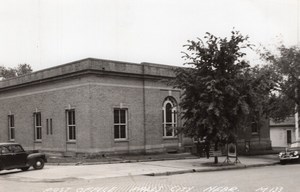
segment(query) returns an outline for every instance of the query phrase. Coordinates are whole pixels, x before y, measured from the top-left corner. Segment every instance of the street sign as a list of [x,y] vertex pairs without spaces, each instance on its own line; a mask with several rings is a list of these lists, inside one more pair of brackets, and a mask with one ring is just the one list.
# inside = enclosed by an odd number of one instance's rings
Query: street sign
[[227,145],[228,151],[228,157],[237,157],[237,155],[236,144],[232,143],[231,143]]

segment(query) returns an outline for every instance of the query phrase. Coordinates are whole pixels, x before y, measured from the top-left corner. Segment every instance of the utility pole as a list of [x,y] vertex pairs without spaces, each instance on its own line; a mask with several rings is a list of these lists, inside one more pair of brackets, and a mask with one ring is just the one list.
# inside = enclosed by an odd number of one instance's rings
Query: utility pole
[[[299,139],[299,115],[298,110],[299,112],[298,99],[299,101],[298,96],[299,98],[298,91],[298,83],[300,76],[299,76],[296,81],[295,96],[295,97],[297,101],[295,107],[295,113],[296,111],[295,116],[295,141],[298,141]],[[299,48],[299,0],[297,0],[297,45]]]
[[[299,118],[298,109],[299,107],[296,101],[295,109],[295,113],[296,111],[295,116],[295,140],[298,141],[299,139]],[[298,99],[298,85],[295,89],[295,97],[297,101]]]

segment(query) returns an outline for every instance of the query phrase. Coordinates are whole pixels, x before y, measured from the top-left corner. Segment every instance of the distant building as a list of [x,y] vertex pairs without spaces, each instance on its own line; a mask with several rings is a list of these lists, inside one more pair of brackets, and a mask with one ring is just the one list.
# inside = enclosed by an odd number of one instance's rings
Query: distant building
[[[167,84],[167,80],[174,78],[173,66],[145,63],[137,64],[89,58],[36,72],[15,78],[6,80],[0,82],[0,142],[19,142],[27,149],[40,149],[44,151],[53,151],[67,153],[126,153],[159,152],[174,150],[183,150],[192,145],[192,140],[181,135],[177,135],[175,129],[169,128],[183,125],[178,115],[181,111],[179,105],[180,101],[181,90],[175,89]],[[268,126],[251,124],[249,129],[244,129],[239,131],[240,138],[238,143],[240,151],[245,151],[270,148],[270,139]]]
[[275,148],[288,147],[288,145],[295,141],[295,118],[293,117],[289,117],[284,121],[279,123],[275,123],[275,122],[271,120],[270,123],[270,136],[272,144],[272,147]]

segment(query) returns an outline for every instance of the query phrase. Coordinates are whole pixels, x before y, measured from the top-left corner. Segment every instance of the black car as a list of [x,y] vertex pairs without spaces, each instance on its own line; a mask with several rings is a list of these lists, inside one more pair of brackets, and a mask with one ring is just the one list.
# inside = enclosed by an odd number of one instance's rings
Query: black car
[[289,146],[291,147],[286,148],[286,150],[279,153],[279,157],[281,165],[282,164],[286,164],[287,162],[294,161],[299,161],[300,157],[300,141],[298,141],[293,143]]
[[0,143],[0,170],[20,169],[24,171],[28,170],[31,166],[35,169],[42,169],[47,161],[45,154],[41,153],[37,151],[25,151],[21,145],[17,143]]

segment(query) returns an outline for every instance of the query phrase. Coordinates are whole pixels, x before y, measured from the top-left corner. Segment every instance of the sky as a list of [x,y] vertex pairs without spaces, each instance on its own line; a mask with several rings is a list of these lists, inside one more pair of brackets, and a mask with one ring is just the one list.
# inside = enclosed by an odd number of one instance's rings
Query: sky
[[[198,37],[202,39],[207,31],[222,38],[230,35],[233,29],[240,31],[244,36],[248,35],[251,43],[258,49],[261,45],[273,48],[280,40],[287,46],[299,45],[299,0],[0,0],[0,66],[15,67],[19,64],[24,63],[30,64],[35,71],[82,59],[89,57],[137,63],[146,62],[180,66],[184,63],[182,51],[187,51],[183,46],[189,40],[194,40]],[[253,64],[261,63],[255,51],[247,50],[247,59]]]

